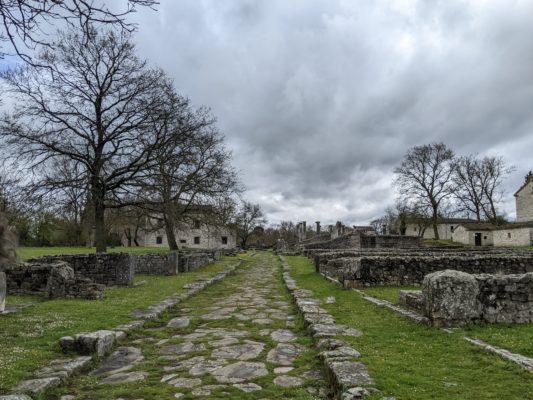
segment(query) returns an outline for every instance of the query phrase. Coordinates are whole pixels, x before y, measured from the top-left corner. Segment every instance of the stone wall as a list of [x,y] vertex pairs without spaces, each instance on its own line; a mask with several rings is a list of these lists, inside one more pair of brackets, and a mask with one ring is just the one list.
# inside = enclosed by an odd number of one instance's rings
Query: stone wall
[[450,269],[477,274],[483,273],[502,274],[520,274],[533,271],[533,255],[480,255],[471,257],[453,255],[427,257],[429,256],[373,256],[338,258],[329,260],[326,265],[319,264],[320,273],[339,281],[346,288],[365,286],[394,285],[416,285],[422,283],[425,275],[438,271]]
[[137,261],[135,267],[135,274],[156,275],[176,275],[179,271],[179,263],[178,265],[179,256],[179,252],[169,252],[167,253],[163,253],[141,254],[137,255]]
[[64,262],[42,263],[32,262],[9,266],[5,273],[6,277],[7,293],[12,294],[37,294],[49,299],[62,298],[72,298],[99,299],[103,297],[105,286],[100,284],[96,284],[88,278],[76,275],[73,268],[69,264]]
[[470,274],[458,271],[447,270],[430,274],[425,277],[422,288],[422,300],[425,314],[435,326],[462,326],[481,321],[491,323],[533,323],[533,273],[503,275],[485,274]]
[[133,279],[135,272],[136,255],[125,253],[101,253],[97,254],[91,254],[69,255],[47,256],[33,259],[29,261],[44,264],[62,261],[66,262],[73,268],[76,275],[90,279],[94,282],[108,286],[128,286],[133,284]]

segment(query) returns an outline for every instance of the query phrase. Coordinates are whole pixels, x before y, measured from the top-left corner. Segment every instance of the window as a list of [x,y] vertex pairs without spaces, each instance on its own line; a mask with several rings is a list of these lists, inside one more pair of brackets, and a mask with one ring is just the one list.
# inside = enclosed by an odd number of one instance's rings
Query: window
[[180,243],[184,244],[187,243],[186,239],[180,239]]
[[156,239],[156,244],[162,244],[163,242],[163,237],[161,236],[157,236]]
[[194,237],[194,244],[200,244],[200,237],[198,236],[196,237]]
[[450,229],[453,234],[454,231],[454,227],[452,226],[450,226]]
[[483,240],[487,240],[487,236],[482,237],[485,239]]
[[196,229],[200,229],[200,221],[198,220],[194,220],[193,223],[193,228]]
[[415,232],[417,232],[417,228],[415,226],[414,231]]
[[512,237],[511,232],[508,232],[507,234],[508,238],[511,238]]
[[227,245],[228,244],[228,240],[227,236],[222,236],[221,241],[223,245]]

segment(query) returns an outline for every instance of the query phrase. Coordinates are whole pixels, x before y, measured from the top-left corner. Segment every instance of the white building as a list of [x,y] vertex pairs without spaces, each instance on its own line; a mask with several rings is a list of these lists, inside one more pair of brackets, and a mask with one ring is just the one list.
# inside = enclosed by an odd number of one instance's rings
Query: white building
[[[175,232],[175,237],[179,248],[206,249],[231,249],[235,248],[237,244],[236,229],[229,226],[220,226],[210,223],[208,219],[202,217],[202,215],[196,215],[189,221],[177,224]],[[168,247],[168,240],[164,227],[158,227],[154,219],[150,220],[148,218],[144,228],[138,230],[137,237],[137,242],[139,246],[150,247]],[[121,234],[121,241],[124,246],[128,245],[129,241],[125,234]]]

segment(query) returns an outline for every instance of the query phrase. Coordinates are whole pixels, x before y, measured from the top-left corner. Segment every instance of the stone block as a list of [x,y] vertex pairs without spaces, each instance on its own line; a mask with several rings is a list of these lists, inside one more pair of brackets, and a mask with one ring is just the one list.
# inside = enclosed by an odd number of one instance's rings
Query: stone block
[[477,299],[479,292],[479,286],[477,281],[474,276],[463,272],[451,270],[445,270],[426,275],[422,285],[423,298],[425,307],[425,314],[430,320],[434,326],[442,327],[445,326],[464,326],[481,317],[481,305]]
[[99,357],[103,356],[111,350],[116,339],[117,331],[101,330],[95,332],[78,334],[73,337],[68,336],[60,338],[59,342],[61,349],[65,352],[73,351],[83,355],[87,355],[95,353]]
[[61,384],[61,379],[57,377],[51,377],[49,378],[41,378],[33,379],[22,381],[14,388],[15,391],[25,393],[39,394],[50,388],[56,387]]

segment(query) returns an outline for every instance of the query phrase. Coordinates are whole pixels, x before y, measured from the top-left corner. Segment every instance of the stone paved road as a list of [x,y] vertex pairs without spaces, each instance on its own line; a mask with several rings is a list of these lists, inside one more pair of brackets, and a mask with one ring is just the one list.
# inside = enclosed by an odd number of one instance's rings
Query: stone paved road
[[306,334],[282,283],[279,261],[271,254],[263,252],[253,257],[232,276],[180,305],[168,317],[132,334],[116,352],[86,377],[76,379],[70,387],[61,390],[62,394],[73,395],[63,399],[194,399],[198,398],[259,399],[314,399],[327,398],[327,391],[311,340]]

